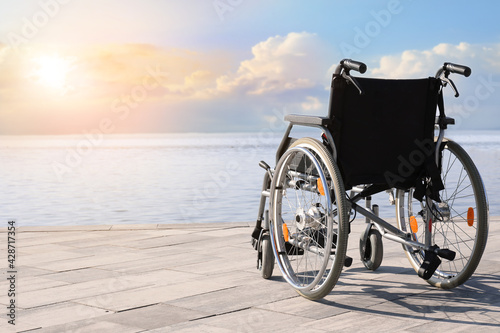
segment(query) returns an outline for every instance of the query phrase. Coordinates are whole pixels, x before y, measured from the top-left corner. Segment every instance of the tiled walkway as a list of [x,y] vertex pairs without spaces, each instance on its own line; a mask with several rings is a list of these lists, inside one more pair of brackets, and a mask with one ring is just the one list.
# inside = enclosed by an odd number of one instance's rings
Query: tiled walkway
[[[420,279],[410,267],[400,245],[384,239],[384,261],[377,272],[366,271],[359,260],[343,272],[339,282],[330,295],[317,302],[309,301],[299,296],[284,282],[277,268],[272,279],[264,280],[256,269],[256,253],[249,243],[253,223],[191,224],[187,225],[144,225],[19,228],[16,237],[17,253],[16,300],[17,307],[15,327],[8,324],[7,309],[8,299],[6,229],[1,230],[0,253],[4,254],[0,287],[0,304],[4,314],[0,318],[1,332],[197,332],[365,332],[388,331],[423,332],[458,331],[479,332],[500,331],[500,217],[490,218],[490,235],[483,259],[473,278],[465,285],[450,291],[435,289]],[[348,254],[356,259],[358,255],[358,241],[363,222],[359,221],[351,234]]]

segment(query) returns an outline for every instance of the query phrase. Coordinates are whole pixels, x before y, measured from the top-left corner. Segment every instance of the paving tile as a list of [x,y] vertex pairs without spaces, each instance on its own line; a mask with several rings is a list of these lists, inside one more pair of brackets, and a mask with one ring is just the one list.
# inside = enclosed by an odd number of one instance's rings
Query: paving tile
[[223,229],[237,227],[253,227],[256,223],[242,222],[221,222],[219,223],[197,223],[175,224],[159,224],[158,227],[160,229],[164,228],[167,229],[182,229],[184,228],[197,230],[218,229]]
[[191,246],[182,247],[178,245],[168,245],[166,246],[155,247],[137,250],[140,253],[146,258],[159,258],[176,254],[184,254],[186,257],[192,253],[199,254],[206,256],[206,251],[201,251]]
[[55,272],[51,274],[46,274],[42,277],[49,279],[57,281],[63,281],[69,283],[78,283],[109,278],[116,278],[125,275],[124,273],[106,270],[95,268],[85,268],[81,269],[59,272]]
[[[354,260],[354,264],[344,270],[334,290],[322,300],[313,302],[300,297],[283,279],[277,267],[271,280],[263,280],[255,267],[256,253],[250,245],[250,235],[254,223],[242,223],[130,226],[83,228],[78,227],[28,229],[19,233],[19,253],[26,261],[18,266],[18,329],[38,329],[32,332],[230,332],[300,331],[315,332],[338,331],[380,331],[413,332],[445,330],[450,331],[492,331],[499,327],[500,299],[500,223],[490,223],[490,236],[483,258],[476,272],[466,284],[450,291],[438,290],[416,276],[399,244],[384,240],[384,261],[378,271],[368,272],[359,260],[358,238],[365,225],[361,218],[353,224],[348,253]],[[1,271],[0,289],[6,288],[5,271]],[[5,321],[0,321],[0,332],[9,331]],[[3,293],[0,303],[4,307],[8,300]],[[490,220],[500,222],[500,216]]]
[[130,251],[127,253],[120,253],[107,255],[106,253],[99,255],[85,256],[80,258],[76,258],[44,263],[36,264],[32,264],[32,266],[47,269],[54,271],[63,271],[94,267],[105,265],[107,264],[123,262],[137,260],[139,260],[143,257],[138,253],[133,252],[135,251]]
[[119,225],[113,225],[110,229],[111,231],[124,230],[153,230],[157,229],[158,224],[123,224]]
[[28,233],[20,233],[16,240],[16,241],[20,247],[24,246],[28,246],[41,245],[49,243],[62,243],[62,245],[66,244],[70,246],[72,243],[80,241],[87,241],[96,240],[99,238],[105,238],[105,236],[101,235],[91,232],[76,232],[72,231],[70,232],[64,232],[42,233],[35,233],[35,237],[26,237]]
[[41,276],[54,273],[54,271],[42,268],[32,267],[24,265],[20,265],[18,266],[17,267],[17,271],[20,276],[25,277]]
[[20,307],[25,308],[32,308],[50,304],[70,301],[91,296],[96,296],[102,301],[108,297],[104,295],[115,293],[119,291],[137,289],[148,285],[142,282],[131,281],[121,278],[108,278],[106,279],[94,280],[86,282],[72,284],[68,284],[61,286],[27,292],[20,293],[18,299]]
[[31,333],[81,333],[93,332],[104,333],[136,333],[145,331],[141,328],[128,326],[106,321],[101,321],[99,316],[98,319],[81,320],[59,325],[50,326],[32,331],[28,332]]
[[154,231],[154,235],[163,236],[169,236],[182,235],[195,233],[197,232],[196,230],[186,229],[155,229]]
[[91,244],[94,246],[110,245],[121,246],[128,246],[144,239],[159,237],[158,235],[152,236],[148,234],[138,233],[133,233],[125,231],[117,231],[112,234],[107,232],[103,235],[99,235],[98,237],[75,240],[69,241],[61,240],[58,244],[76,247],[86,248]]
[[226,286],[220,284],[207,282],[202,284],[196,281],[190,281],[174,285],[162,286],[157,286],[117,292],[108,295],[107,299],[105,304],[100,303],[96,297],[90,297],[76,300],[77,303],[91,306],[100,307],[113,311],[121,311],[170,301],[199,294],[202,294],[226,288]]
[[242,286],[215,291],[208,293],[187,297],[173,301],[167,303],[172,305],[211,314],[219,314],[237,311],[258,305],[264,303],[274,302],[286,298],[297,297],[297,294],[286,285],[278,282],[262,284],[258,287],[254,286]]
[[180,267],[194,263],[198,263],[210,261],[211,258],[209,258],[205,255],[196,255],[194,254],[186,255],[186,253],[177,253],[167,256],[142,258],[135,260],[130,260],[114,263],[103,264],[98,266],[98,268],[132,274],[142,273],[162,269],[171,269]]
[[212,258],[213,260],[186,265],[175,268],[185,272],[197,273],[195,272],[203,272],[203,274],[217,274],[221,272],[228,272],[236,270],[243,270],[247,268],[255,265],[255,258],[247,257],[249,258],[243,258],[240,260],[230,260],[223,258],[222,259]]
[[322,300],[313,302],[297,295],[296,297],[256,306],[256,308],[262,309],[264,310],[278,312],[290,315],[303,317],[316,320],[338,315],[339,314],[351,311],[340,303],[338,301],[349,299],[350,300],[359,302],[361,299],[353,300],[353,297],[342,297],[344,298],[335,297],[336,302],[331,302],[326,300]]
[[[204,281],[208,281],[220,283],[226,285],[228,288],[233,287],[247,285],[251,285],[255,287],[264,281],[260,274],[260,272],[255,269],[252,272],[242,271],[235,270],[235,271],[220,272],[216,274],[207,275],[203,275],[197,278],[200,283],[204,283]],[[277,280],[277,277],[272,278]]]
[[231,228],[216,230],[212,230],[200,232],[198,233],[201,235],[209,237],[232,237],[244,235],[242,236],[246,237],[249,241],[250,237],[250,236],[248,228],[244,227],[246,228]]
[[474,333],[483,332],[494,332],[500,330],[500,322],[493,314],[484,312],[478,313],[468,312],[461,314],[457,314],[451,317],[445,319],[423,322],[422,324],[406,329],[407,332],[438,332],[442,331],[455,332],[470,332],[472,329]]
[[111,245],[107,244],[105,245],[91,246],[74,248],[70,251],[76,254],[79,254],[83,256],[100,255],[121,254],[130,253],[131,251],[129,247]]
[[19,227],[19,232],[51,232],[72,231],[95,231],[110,230],[113,225],[72,225],[70,226],[23,226]]
[[[107,314],[106,310],[91,307],[78,304],[68,303],[45,306],[27,310],[19,310],[17,314],[16,325],[15,326],[17,332],[40,328],[69,323],[76,321],[98,317]],[[0,323],[5,323],[3,319]]]
[[128,246],[139,249],[143,249],[160,247],[171,246],[171,245],[191,243],[207,239],[206,237],[199,234],[178,234],[180,235],[162,236],[156,237],[154,238],[144,239],[140,241],[134,242]]
[[250,266],[255,266],[257,258],[257,253],[248,241],[243,248],[233,244],[228,244],[224,246],[219,246],[219,245],[211,247],[194,248],[193,251],[194,254],[199,254],[199,253],[219,258],[223,258],[235,262],[246,260],[252,261],[255,263]]
[[[393,331],[397,332],[402,330],[406,330],[421,323],[414,319],[389,315],[381,315],[368,312],[349,312],[303,324],[301,324],[297,329],[298,331],[302,330],[306,330],[310,328],[314,329],[323,330],[327,332],[382,332]],[[430,319],[430,321],[434,321],[434,319]]]
[[477,270],[476,268],[476,272],[486,274],[494,274],[499,277],[500,269],[500,251],[499,254],[496,258],[492,256],[484,255],[479,264]]
[[429,320],[439,320],[447,318],[456,313],[470,310],[472,305],[463,302],[460,298],[456,298],[442,290],[443,293],[427,293],[415,295],[410,295],[364,308],[358,308],[355,310],[362,312],[368,311],[370,314],[383,316],[396,317],[400,319],[407,318]]
[[[30,276],[26,277],[21,274],[17,274],[18,279],[16,283],[16,289],[21,293],[30,292],[28,291],[40,290],[59,286],[68,285],[69,283],[62,281],[57,281],[46,277],[46,275],[42,277],[38,276]],[[9,281],[3,281],[6,279],[2,279],[2,281],[0,284],[0,290],[8,290]]]
[[50,252],[61,251],[67,251],[71,252],[74,248],[74,247],[51,243],[46,243],[44,244],[40,244],[32,246],[25,246],[24,244],[20,246],[19,254],[22,256],[29,254],[41,254],[39,253],[45,254]]
[[200,274],[187,273],[185,272],[166,269],[161,269],[147,272],[143,272],[135,274],[129,274],[124,277],[125,280],[141,282],[153,285],[162,286],[176,284],[183,282],[196,280],[198,281],[204,276]]
[[204,325],[213,326],[231,330],[234,332],[274,332],[279,330],[294,331],[307,331],[306,329],[298,328],[301,324],[305,326],[314,321],[311,319],[270,311],[259,309],[252,308],[197,320],[197,324]]
[[44,263],[60,261],[61,260],[71,260],[84,257],[89,256],[88,254],[81,254],[73,252],[65,251],[52,251],[48,252],[41,252],[30,254],[20,255],[17,261],[18,261],[19,265],[30,265],[35,264],[39,266]]
[[101,317],[99,320],[117,323],[126,326],[139,327],[145,329],[154,329],[192,320],[204,317],[207,315],[201,312],[183,309],[173,306],[162,304],[158,304],[135,309],[129,310]]
[[211,326],[199,323],[197,321],[193,322],[186,322],[169,326],[162,327],[155,329],[145,331],[142,333],[169,333],[173,332],[180,333],[190,333],[194,332],[199,333],[234,333],[234,330],[228,329],[224,329],[220,327]]

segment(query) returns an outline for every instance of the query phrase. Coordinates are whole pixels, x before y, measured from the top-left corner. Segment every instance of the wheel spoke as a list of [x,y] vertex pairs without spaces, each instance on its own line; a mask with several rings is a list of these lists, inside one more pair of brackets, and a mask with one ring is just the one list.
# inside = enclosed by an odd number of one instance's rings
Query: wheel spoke
[[[443,203],[433,203],[432,211],[435,215],[432,230],[432,242],[443,249],[450,249],[456,253],[455,259],[451,261],[444,259],[433,276],[428,282],[444,288],[451,288],[465,282],[476,268],[485,246],[487,231],[487,210],[485,192],[478,172],[470,158],[462,148],[452,141],[448,141],[442,154],[441,171],[441,177],[445,188],[440,194]],[[406,211],[403,217],[397,216],[398,225],[403,230],[409,231],[409,216],[418,216],[415,208],[418,203],[413,197],[413,191],[405,192],[398,190],[397,203],[398,209]],[[416,252],[411,248],[405,248],[413,267],[418,270],[423,261],[424,255],[423,251]],[[414,239],[422,241],[425,237],[426,230],[423,216],[419,216],[419,231],[414,235]],[[468,214],[470,208],[475,212],[472,226],[468,222]],[[425,208],[422,204],[422,211],[426,212]]]
[[[332,216],[332,212],[336,210],[339,220],[344,224],[336,227],[345,230],[346,214],[344,209],[345,205],[344,191],[338,180],[339,173],[330,156],[321,143],[311,139],[299,139],[283,155],[277,165],[273,179],[273,188],[277,189],[271,193],[271,207],[274,224],[272,235],[277,241],[272,245],[282,244],[283,250],[277,257],[279,267],[287,281],[300,293],[309,298],[314,299],[325,296],[333,287],[342,269],[345,252],[345,247],[339,250],[331,241],[341,236],[334,237],[333,220],[327,217]],[[284,239],[283,228],[283,220],[287,223],[289,238],[288,242]],[[325,190],[322,196],[316,187],[320,178]],[[341,204],[328,202],[329,196],[341,198]]]

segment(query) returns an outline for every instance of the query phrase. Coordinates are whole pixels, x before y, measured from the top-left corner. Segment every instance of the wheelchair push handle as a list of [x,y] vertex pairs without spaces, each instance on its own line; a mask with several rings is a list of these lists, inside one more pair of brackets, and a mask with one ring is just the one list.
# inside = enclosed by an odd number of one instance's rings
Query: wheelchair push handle
[[[355,78],[350,75],[350,70],[354,70],[359,72],[362,74],[366,72],[367,67],[364,63],[356,61],[349,59],[344,59],[340,61],[340,62],[335,71],[333,75],[332,84],[333,84],[333,80],[336,76],[341,75],[344,79],[348,81],[355,86],[358,90],[360,95],[364,95],[364,91]],[[330,97],[330,102],[332,99],[332,94]],[[333,93],[333,87],[332,85],[332,89],[331,93]]]
[[435,78],[441,79],[443,86],[450,85],[454,92],[456,97],[460,96],[459,95],[458,91],[453,81],[448,77],[450,73],[454,73],[463,75],[467,77],[471,75],[471,69],[467,66],[450,63],[446,62],[437,72]]
[[455,73],[463,75],[468,78],[471,74],[471,69],[468,67],[467,66],[450,63],[444,63],[443,68],[445,71],[449,71],[451,73]]
[[343,59],[340,63],[340,64],[344,69],[349,70],[354,70],[359,72],[362,74],[366,72],[367,68],[366,64],[362,63],[363,62],[356,61],[349,59]]
[[440,77],[442,73],[445,73],[445,76],[450,73],[454,73],[462,75],[468,78],[471,74],[471,68],[467,66],[457,64],[446,62],[438,71],[436,75],[436,79]]

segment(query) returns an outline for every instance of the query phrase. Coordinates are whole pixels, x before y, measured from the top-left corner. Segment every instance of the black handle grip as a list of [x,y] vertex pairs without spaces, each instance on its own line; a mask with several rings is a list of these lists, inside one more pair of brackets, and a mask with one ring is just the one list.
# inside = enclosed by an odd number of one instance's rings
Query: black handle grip
[[367,68],[367,67],[364,63],[356,61],[349,59],[343,59],[340,63],[345,69],[358,71],[359,72],[362,74],[366,72]]
[[450,63],[444,63],[443,68],[444,70],[449,72],[451,73],[455,73],[463,75],[468,78],[471,74],[471,70],[469,67],[461,65]]

